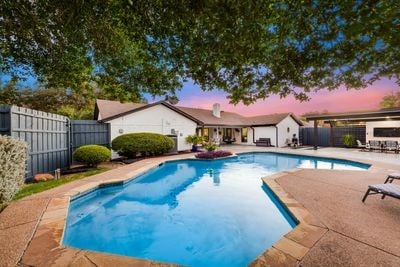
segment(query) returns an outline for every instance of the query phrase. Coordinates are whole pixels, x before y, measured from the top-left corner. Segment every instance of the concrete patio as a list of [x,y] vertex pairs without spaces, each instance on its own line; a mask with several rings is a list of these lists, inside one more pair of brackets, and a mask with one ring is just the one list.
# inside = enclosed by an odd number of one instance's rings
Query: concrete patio
[[[284,203],[295,203],[296,207],[305,210],[311,216],[303,216],[307,224],[303,224],[287,234],[269,250],[252,263],[253,266],[294,266],[298,264],[302,266],[400,266],[400,232],[398,228],[400,217],[400,200],[388,198],[382,200],[377,196],[370,196],[365,203],[360,202],[368,184],[383,183],[386,174],[395,170],[400,170],[400,155],[333,148],[325,148],[315,151],[307,148],[299,149],[270,149],[246,146],[230,146],[228,149],[234,152],[257,151],[270,151],[340,158],[354,160],[372,164],[371,168],[367,171],[314,170],[310,169],[287,172],[271,177],[269,181],[277,185],[272,189]],[[193,157],[193,153],[173,156],[147,159],[31,196],[12,203],[0,214],[0,266],[97,266],[169,266],[166,264],[69,248],[60,245],[70,195],[85,191],[101,183],[129,179],[166,160]]]

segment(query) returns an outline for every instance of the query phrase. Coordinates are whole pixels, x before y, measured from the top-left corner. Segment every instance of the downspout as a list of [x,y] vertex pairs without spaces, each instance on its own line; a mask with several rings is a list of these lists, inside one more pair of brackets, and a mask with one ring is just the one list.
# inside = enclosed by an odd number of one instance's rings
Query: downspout
[[276,129],[276,147],[278,148],[279,147],[278,144],[278,127],[276,125],[274,126]]

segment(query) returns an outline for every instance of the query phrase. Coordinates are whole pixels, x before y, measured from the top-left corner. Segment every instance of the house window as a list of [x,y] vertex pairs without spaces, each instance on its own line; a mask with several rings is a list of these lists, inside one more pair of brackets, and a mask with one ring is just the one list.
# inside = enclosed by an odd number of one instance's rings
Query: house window
[[207,143],[209,139],[209,128],[197,128],[197,135],[200,136],[204,137],[204,139]]
[[375,128],[373,129],[373,133],[374,137],[400,137],[400,127],[386,127],[384,128]]
[[287,127],[287,131],[289,134],[290,130],[290,127]]
[[247,142],[248,138],[247,140],[248,130],[247,128],[242,128],[241,131],[241,142]]

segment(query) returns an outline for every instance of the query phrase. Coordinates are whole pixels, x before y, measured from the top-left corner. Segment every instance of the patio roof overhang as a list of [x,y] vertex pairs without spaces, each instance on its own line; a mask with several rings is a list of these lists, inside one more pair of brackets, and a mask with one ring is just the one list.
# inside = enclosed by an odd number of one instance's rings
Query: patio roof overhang
[[363,112],[343,113],[329,114],[325,114],[311,115],[306,117],[306,121],[319,121],[321,120],[330,122],[331,121],[364,121],[362,122],[371,121],[394,120],[400,120],[400,108],[395,109],[390,109],[374,111]]

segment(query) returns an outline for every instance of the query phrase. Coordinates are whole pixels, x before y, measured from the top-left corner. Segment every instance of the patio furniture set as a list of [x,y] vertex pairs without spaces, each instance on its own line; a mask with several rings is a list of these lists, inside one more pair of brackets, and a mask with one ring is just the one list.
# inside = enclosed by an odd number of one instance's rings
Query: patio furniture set
[[364,145],[359,141],[361,140],[357,140],[357,143],[358,147],[369,151],[392,152],[390,151],[392,151],[398,154],[400,150],[399,143],[398,141],[385,141],[373,140],[369,140],[367,144],[365,145]]

